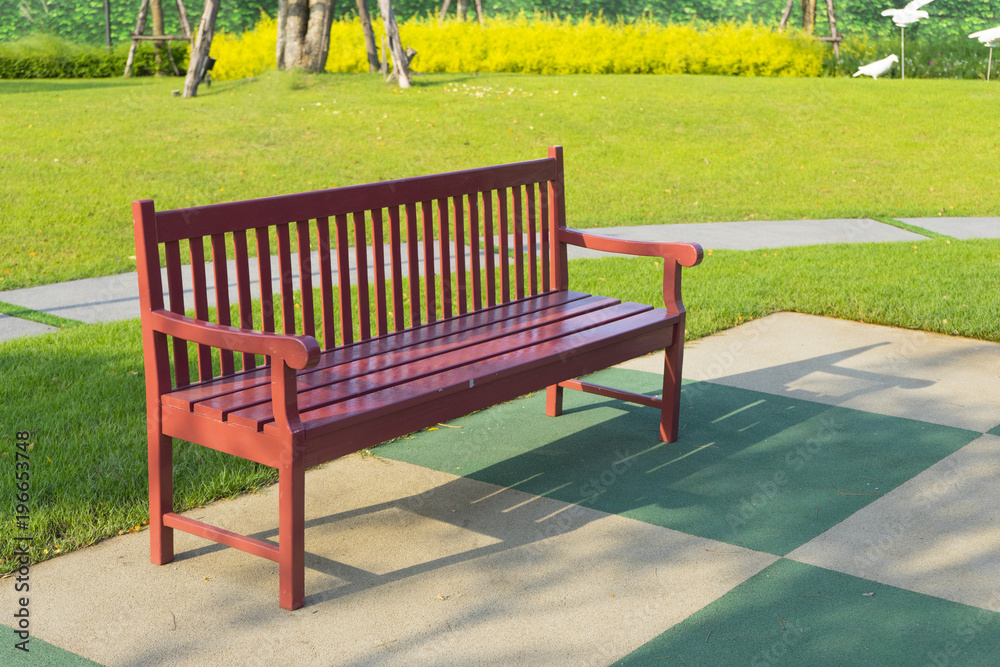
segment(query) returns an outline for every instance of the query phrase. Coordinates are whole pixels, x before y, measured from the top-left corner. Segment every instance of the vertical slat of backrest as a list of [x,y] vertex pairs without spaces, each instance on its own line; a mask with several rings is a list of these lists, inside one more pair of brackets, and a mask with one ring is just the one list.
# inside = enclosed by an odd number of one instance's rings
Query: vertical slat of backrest
[[336,346],[336,328],[334,318],[334,306],[332,277],[331,242],[328,216],[317,219],[317,232],[318,254],[320,269],[320,280],[322,315],[323,341],[324,349],[330,349]]
[[537,226],[535,202],[535,184],[529,184],[525,187],[527,220],[528,251],[527,254],[529,283],[528,288],[530,294],[538,294],[538,247]]
[[408,283],[408,289],[410,301],[410,326],[416,326],[420,324],[420,306],[421,302],[418,242],[418,224],[415,203],[410,203],[405,206],[407,241]]
[[422,242],[424,287],[425,321],[430,322],[436,320],[436,290],[435,279],[436,271],[434,263],[434,226],[433,205],[431,201],[422,201],[421,206]]
[[336,241],[339,299],[341,344],[346,345],[354,343],[354,333],[351,297],[351,286],[349,252],[349,239],[347,214],[336,215],[335,221],[336,225]]
[[498,214],[497,212],[498,227],[496,231],[499,242],[499,249],[498,256],[500,264],[501,302],[506,303],[510,301],[510,267],[509,246],[508,201],[508,192],[505,187],[497,191]]
[[[170,311],[181,315],[185,314],[184,293],[179,241],[164,243],[167,274],[168,306]],[[187,342],[177,338],[172,339],[175,382],[175,387],[182,387],[190,384],[189,362]]]
[[[233,233],[234,253],[237,287],[237,294],[239,309],[239,328],[254,329],[253,313],[252,294],[250,286],[248,242],[245,230]],[[254,354],[242,353],[242,366],[243,370],[256,368],[256,358]]]
[[546,292],[551,289],[550,268],[550,258],[551,248],[549,212],[549,208],[545,182],[538,183],[538,196],[540,207],[539,231],[540,235],[541,279],[541,289]]
[[467,310],[466,253],[464,226],[464,211],[463,198],[460,194],[452,199],[453,216],[451,222],[454,233],[454,253],[456,284],[456,292],[455,297],[457,314],[464,314]]
[[438,237],[439,269],[441,285],[440,290],[442,316],[446,318],[452,316],[451,265],[449,243],[449,218],[447,202],[445,199],[439,199],[437,203],[438,217],[437,224]]
[[267,227],[255,228],[257,251],[257,259],[261,308],[261,330],[265,332],[275,332],[273,288],[272,284],[273,280],[272,275],[269,231]]
[[388,326],[386,286],[384,237],[382,209],[375,209],[370,211],[372,227],[373,276],[375,283],[376,317],[377,335],[385,335],[388,331]]
[[[230,326],[231,322],[228,271],[227,263],[226,240],[224,234],[212,234],[211,239],[212,259],[216,297],[217,323],[226,326]],[[234,352],[219,348],[221,375],[234,373]]]
[[370,324],[371,320],[368,269],[369,264],[367,239],[365,225],[365,216],[363,211],[353,213],[353,218],[355,237],[355,259],[358,309],[359,329],[360,340],[366,340],[371,338],[371,331]]
[[555,161],[554,175],[548,186],[548,195],[550,215],[551,251],[552,263],[550,269],[553,290],[568,290],[567,245],[558,239],[558,229],[565,227],[564,170],[562,151],[562,147],[550,147],[548,155]]
[[308,221],[297,221],[296,230],[298,251],[301,307],[302,311],[302,333],[315,337],[314,298],[312,284],[312,267],[310,233],[310,225]]
[[519,299],[525,297],[524,252],[524,242],[523,197],[522,188],[519,186],[512,188],[513,200],[513,225],[514,247],[515,289],[515,297]]
[[469,268],[472,284],[472,309],[477,310],[483,307],[482,292],[482,282],[480,252],[480,225],[479,220],[478,193],[473,193],[468,196],[468,226],[470,263]]
[[390,224],[390,239],[392,294],[394,330],[402,330],[405,326],[404,297],[403,287],[404,281],[402,267],[401,245],[402,243],[399,207],[393,206],[388,209]]
[[[195,316],[199,320],[208,321],[208,306],[204,246],[202,236],[189,239],[191,263],[192,286]],[[199,344],[197,348],[198,352],[198,360],[199,380],[206,381],[213,377],[211,350],[209,346]]]
[[295,334],[294,285],[292,281],[292,269],[290,239],[290,224],[281,224],[276,227],[278,244],[280,297],[281,297],[283,333],[288,334]]
[[488,306],[496,306],[496,264],[494,236],[492,199],[493,192],[482,192],[483,216],[482,214],[485,262],[486,284],[486,301]]

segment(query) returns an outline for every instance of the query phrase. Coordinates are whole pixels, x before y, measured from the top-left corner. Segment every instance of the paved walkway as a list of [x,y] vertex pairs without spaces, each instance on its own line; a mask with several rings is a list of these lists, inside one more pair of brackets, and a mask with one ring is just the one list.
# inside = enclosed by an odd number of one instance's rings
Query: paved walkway
[[[644,226],[600,229],[601,233],[621,238],[662,241],[694,241],[712,249],[751,249],[832,243],[909,241],[927,240],[927,236],[869,219],[846,219],[813,221],[767,221]],[[47,314],[88,323],[135,318],[139,316],[138,291],[135,274],[131,273],[9,291],[0,292],[0,301]],[[959,238],[982,237],[1000,237],[1000,218],[933,218],[905,220],[910,225]],[[53,327],[18,318],[0,314],[0,341],[52,331]],[[594,257],[602,253],[575,248],[570,257]]]
[[[753,665],[994,665],[1000,637],[1000,530],[996,513],[1000,492],[1000,344],[781,312],[693,343],[686,349],[681,438],[671,446],[657,442],[654,411],[573,391],[564,417],[545,418],[542,396],[525,397],[377,449],[377,457],[348,456],[307,473],[307,607],[292,613],[277,608],[276,565],[178,532],[176,562],[160,567],[149,564],[146,531],[118,537],[32,567],[32,655],[15,653],[13,633],[0,625],[0,664],[204,665],[290,664],[315,665],[717,665],[735,661]],[[191,511],[189,515],[268,539],[276,538],[276,488]],[[604,372],[605,381],[638,391],[656,392],[663,360],[648,356]],[[0,588],[3,610],[16,608],[9,579]]]

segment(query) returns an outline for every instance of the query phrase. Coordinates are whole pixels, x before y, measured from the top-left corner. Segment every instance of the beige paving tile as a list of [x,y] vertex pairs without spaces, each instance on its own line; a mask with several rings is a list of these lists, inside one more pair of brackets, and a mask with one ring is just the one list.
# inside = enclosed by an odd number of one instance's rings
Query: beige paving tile
[[1000,612],[1000,519],[996,508],[1000,505],[1000,437],[984,435],[788,555],[792,559],[938,597]]
[[[685,350],[684,375],[687,379],[712,381],[721,384],[871,412],[986,432],[1000,424],[1000,344],[793,313],[778,313],[688,344]],[[648,358],[630,363],[629,367],[656,371],[662,366],[662,359]]]
[[[277,566],[271,562],[177,533],[178,560],[162,567],[149,564],[147,532],[116,538],[33,567],[32,629],[40,639],[108,665],[300,664],[305,665],[471,665],[476,664],[605,665],[633,650],[774,562],[776,557],[406,464],[352,456],[307,473],[307,607],[290,613],[277,607]],[[276,489],[212,505],[189,515],[271,539],[276,523]]]

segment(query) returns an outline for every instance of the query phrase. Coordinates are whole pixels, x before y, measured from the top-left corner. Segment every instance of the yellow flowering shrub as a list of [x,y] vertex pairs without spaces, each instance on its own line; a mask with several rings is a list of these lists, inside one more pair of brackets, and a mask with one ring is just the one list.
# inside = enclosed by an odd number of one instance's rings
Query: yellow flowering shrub
[[254,76],[264,71],[275,68],[276,55],[277,21],[263,13],[261,19],[252,30],[238,35],[221,32],[213,37],[210,54],[217,61],[212,70],[213,78],[217,80],[235,80]]
[[[488,18],[482,27],[477,22],[427,18],[410,20],[399,27],[403,44],[419,52],[412,65],[418,72],[516,72],[546,74],[601,73],[697,74],[757,76],[821,76],[825,49],[822,43],[801,33],[779,33],[764,25],[726,23],[699,30],[690,25],[661,24],[648,20],[608,22],[600,18],[586,17],[580,21],[522,14],[511,18]],[[265,16],[254,30],[239,36],[221,35],[213,42],[212,55],[218,59],[214,73],[219,80],[242,78],[274,67],[275,21]],[[368,72],[368,64],[359,20],[339,20],[332,25],[327,71],[346,73]],[[384,29],[377,19],[372,26],[380,46]]]

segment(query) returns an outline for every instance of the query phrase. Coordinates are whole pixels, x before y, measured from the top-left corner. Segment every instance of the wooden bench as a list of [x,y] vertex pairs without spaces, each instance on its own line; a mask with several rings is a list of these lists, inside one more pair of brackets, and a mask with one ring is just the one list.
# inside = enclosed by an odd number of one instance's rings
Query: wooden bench
[[[278,562],[281,606],[292,610],[304,604],[304,471],[309,467],[546,387],[548,415],[560,415],[564,387],[592,392],[661,410],[660,437],[671,442],[677,437],[685,313],[681,299],[681,266],[695,266],[703,257],[699,245],[622,241],[565,228],[562,150],[556,146],[545,159],[372,184],[169,211],[156,211],[152,200],[133,202],[147,391],[151,561],[163,565],[174,558],[173,529],[182,530]],[[277,468],[279,481],[278,545],[234,533],[173,513],[172,443],[175,437]],[[566,245],[663,259],[665,310],[568,290]],[[666,349],[662,400],[597,386],[572,379],[660,349]]]

